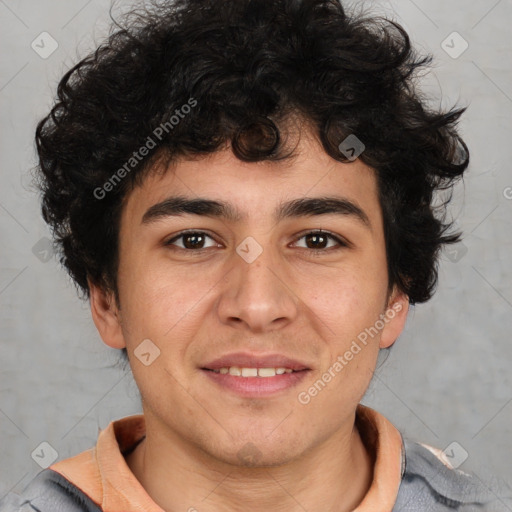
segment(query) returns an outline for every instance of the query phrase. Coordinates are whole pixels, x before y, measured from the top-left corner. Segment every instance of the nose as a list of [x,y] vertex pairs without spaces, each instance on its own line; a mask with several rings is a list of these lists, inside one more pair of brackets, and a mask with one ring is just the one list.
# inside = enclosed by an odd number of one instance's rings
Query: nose
[[218,314],[222,323],[227,324],[238,329],[244,329],[254,333],[262,333],[282,328],[294,321],[298,314],[299,298],[289,284],[283,262],[279,263],[276,258],[272,257],[271,250],[265,249],[259,257],[251,263],[247,262],[237,254],[233,254],[233,264],[232,269],[227,275],[218,302]]

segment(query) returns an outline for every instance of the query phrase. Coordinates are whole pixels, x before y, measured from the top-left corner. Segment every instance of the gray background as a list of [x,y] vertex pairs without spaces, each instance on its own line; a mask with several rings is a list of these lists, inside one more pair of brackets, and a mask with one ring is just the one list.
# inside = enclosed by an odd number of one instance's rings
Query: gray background
[[[449,106],[456,102],[470,106],[460,126],[472,153],[472,165],[463,185],[457,188],[452,212],[466,234],[462,245],[441,257],[439,290],[432,300],[411,310],[406,330],[373,381],[364,402],[385,414],[404,434],[443,449],[450,445],[457,462],[468,456],[460,469],[473,469],[480,478],[492,473],[512,485],[512,297],[511,280],[512,254],[511,229],[512,207],[511,134],[512,105],[511,36],[512,4],[510,0],[451,0],[393,0],[363,4],[396,19],[408,30],[419,49],[433,53],[436,58],[435,70],[424,82],[425,91],[435,97],[443,93],[442,105]],[[30,454],[45,440],[64,458],[93,446],[98,431],[112,419],[140,411],[138,393],[130,374],[117,364],[118,352],[104,347],[91,321],[88,304],[79,301],[68,278],[53,258],[46,262],[45,243],[49,233],[39,214],[39,204],[31,182],[30,170],[35,164],[33,137],[36,122],[48,111],[58,78],[107,33],[109,0],[0,0],[1,47],[0,109],[1,113],[0,250],[0,497],[10,490],[21,490],[40,468]],[[51,49],[50,41],[40,34],[46,30],[59,44],[55,52],[43,59],[30,45],[35,39],[41,53]],[[459,53],[463,43],[453,32],[458,32],[470,46],[457,59],[445,52]],[[491,481],[498,494],[499,481]]]

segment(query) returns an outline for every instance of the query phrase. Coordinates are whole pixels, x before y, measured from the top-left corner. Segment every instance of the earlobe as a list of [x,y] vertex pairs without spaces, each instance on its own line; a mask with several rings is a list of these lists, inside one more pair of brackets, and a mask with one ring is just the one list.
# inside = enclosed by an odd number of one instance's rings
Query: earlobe
[[385,314],[385,326],[381,333],[380,348],[390,348],[404,329],[409,308],[409,298],[402,292],[398,291],[394,291],[389,300]]
[[98,331],[104,343],[112,348],[121,349],[126,347],[125,341],[123,336],[120,319],[120,313],[112,292],[108,292],[93,283],[89,280],[90,300],[90,304],[92,317]]

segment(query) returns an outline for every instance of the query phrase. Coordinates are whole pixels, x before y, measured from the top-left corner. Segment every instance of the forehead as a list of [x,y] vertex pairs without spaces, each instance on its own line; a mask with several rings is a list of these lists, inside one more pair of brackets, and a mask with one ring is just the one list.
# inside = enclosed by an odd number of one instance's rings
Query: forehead
[[232,210],[241,222],[250,218],[277,214],[276,205],[303,198],[326,197],[339,197],[351,202],[362,210],[373,223],[380,220],[380,209],[375,171],[359,160],[352,162],[338,162],[327,155],[320,144],[312,137],[301,137],[291,158],[278,161],[243,162],[237,158],[229,148],[212,154],[191,159],[181,158],[165,168],[156,168],[146,176],[141,185],[134,188],[126,200],[123,215],[129,223],[142,221],[147,210],[171,197],[178,196],[191,199],[204,198],[218,201],[233,206]]

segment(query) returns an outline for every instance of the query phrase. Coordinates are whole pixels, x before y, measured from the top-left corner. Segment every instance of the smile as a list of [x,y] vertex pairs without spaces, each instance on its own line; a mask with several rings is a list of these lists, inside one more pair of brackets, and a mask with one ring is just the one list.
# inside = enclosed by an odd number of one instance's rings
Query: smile
[[235,376],[248,377],[261,377],[263,378],[274,377],[277,375],[282,375],[286,373],[291,373],[295,370],[288,368],[281,367],[273,368],[272,367],[266,368],[252,368],[232,366],[230,367],[223,367],[219,369],[214,369],[211,371],[225,375],[227,374]]
[[262,398],[276,396],[289,392],[303,381],[310,372],[308,369],[296,370],[283,367],[262,367],[264,368],[230,366],[216,369],[211,369],[201,368],[202,372],[219,390],[245,398]]

